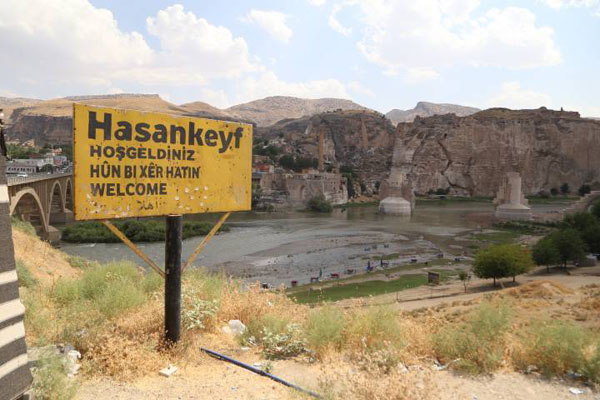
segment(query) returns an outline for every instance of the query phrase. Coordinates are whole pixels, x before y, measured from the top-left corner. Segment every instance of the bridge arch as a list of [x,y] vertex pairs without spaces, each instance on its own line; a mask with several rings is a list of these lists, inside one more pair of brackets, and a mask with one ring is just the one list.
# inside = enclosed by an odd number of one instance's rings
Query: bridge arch
[[[36,228],[41,230],[45,233],[49,233],[48,222],[41,201],[35,190],[29,187],[21,189],[11,200],[10,209],[10,215],[12,215],[22,207],[24,208],[20,216],[27,215],[27,220],[33,224]],[[35,214],[31,211],[37,211],[39,214]],[[33,208],[37,210],[32,210]]]
[[54,212],[63,212],[65,207],[65,198],[63,190],[61,183],[57,180],[52,184],[51,189],[49,193],[49,202],[48,206],[49,214],[51,214]]
[[73,211],[73,195],[72,180],[69,178],[66,179],[65,190],[64,203],[64,208]]

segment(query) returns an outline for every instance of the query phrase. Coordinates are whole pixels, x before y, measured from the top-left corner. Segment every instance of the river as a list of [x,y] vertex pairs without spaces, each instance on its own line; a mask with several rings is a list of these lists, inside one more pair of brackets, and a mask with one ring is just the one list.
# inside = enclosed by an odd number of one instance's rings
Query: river
[[[369,260],[374,265],[378,264],[382,256],[394,254],[391,264],[403,264],[415,257],[421,262],[436,257],[439,252],[462,254],[459,250],[448,248],[445,244],[455,236],[489,223],[493,210],[491,202],[450,202],[418,205],[412,217],[399,217],[379,214],[376,206],[335,209],[331,215],[294,211],[267,213],[244,212],[232,214],[228,222],[231,228],[230,232],[219,234],[208,244],[194,264],[215,271],[223,270],[227,273],[251,281],[267,282],[272,285],[289,284],[292,279],[301,284],[306,283],[313,277],[335,273],[342,275],[349,269],[359,272],[364,270]],[[67,253],[103,262],[115,260],[130,260],[144,266],[142,261],[122,243],[75,244],[62,243],[60,249]],[[160,266],[164,261],[164,243],[138,243],[143,251]],[[187,258],[203,238],[195,237],[183,241],[183,259]],[[534,212],[545,212],[557,207],[556,205],[533,205]],[[195,215],[185,217],[191,219],[214,219],[214,216]]]

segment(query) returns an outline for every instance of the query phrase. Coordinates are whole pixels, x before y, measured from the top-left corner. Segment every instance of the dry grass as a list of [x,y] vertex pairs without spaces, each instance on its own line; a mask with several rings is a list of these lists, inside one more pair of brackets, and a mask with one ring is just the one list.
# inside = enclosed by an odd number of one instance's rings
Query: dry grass
[[566,296],[574,294],[573,290],[559,283],[548,280],[539,280],[541,281],[536,281],[505,291],[506,294],[515,298],[532,299],[552,299],[558,296]]
[[13,229],[13,239],[15,251],[15,258],[23,261],[23,262],[31,272],[34,278],[44,284],[49,285],[53,282],[62,277],[74,278],[81,275],[81,271],[71,266],[68,256],[45,242],[41,241],[38,237],[30,235],[20,230]]

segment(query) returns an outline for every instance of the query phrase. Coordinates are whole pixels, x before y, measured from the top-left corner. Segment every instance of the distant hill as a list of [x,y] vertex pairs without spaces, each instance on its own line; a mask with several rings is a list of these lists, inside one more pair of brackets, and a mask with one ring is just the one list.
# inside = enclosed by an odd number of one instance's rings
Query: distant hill
[[269,126],[281,120],[304,117],[330,111],[341,110],[368,110],[367,108],[348,100],[335,98],[307,99],[283,96],[272,96],[227,108],[225,111],[232,115],[235,115],[243,119],[254,121],[259,126]]
[[116,94],[109,95],[76,96],[42,101],[38,100],[18,108],[13,109],[10,118],[10,124],[7,131],[10,138],[23,140],[34,139],[40,144],[51,143],[71,143],[72,129],[72,103],[80,103],[92,105],[157,112],[179,115],[190,114],[187,110],[164,100],[155,94]]
[[180,107],[185,110],[189,113],[199,117],[213,118],[234,119],[238,119],[238,117],[231,114],[225,111],[215,107],[207,103],[199,101],[181,104]]
[[453,113],[459,116],[468,116],[481,110],[477,108],[450,104],[439,103],[441,104],[426,102],[418,102],[415,108],[408,110],[404,110],[394,109],[387,113],[386,117],[391,120],[394,125],[398,124],[400,122],[412,122],[416,116],[423,117]]
[[11,116],[14,109],[33,105],[37,103],[42,102],[42,100],[37,99],[23,98],[19,97],[15,98],[3,97],[0,96],[0,109],[3,109],[3,111],[7,120],[10,121]]

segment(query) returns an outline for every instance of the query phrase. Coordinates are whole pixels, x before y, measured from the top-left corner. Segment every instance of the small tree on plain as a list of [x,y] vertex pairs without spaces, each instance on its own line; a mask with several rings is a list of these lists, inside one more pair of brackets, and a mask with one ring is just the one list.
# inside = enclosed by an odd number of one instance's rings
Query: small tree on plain
[[535,244],[532,250],[532,255],[534,262],[538,265],[545,265],[547,268],[547,272],[550,272],[550,266],[558,264],[562,261],[558,250],[550,237],[546,236],[539,241]]
[[578,194],[582,197],[591,192],[591,186],[587,184],[582,184],[578,190]]
[[503,245],[495,245],[479,252],[476,257],[473,269],[474,274],[480,278],[487,279],[493,279],[493,285],[496,286],[496,279],[506,277],[513,277],[514,282],[516,275],[524,273],[530,270],[533,266],[533,261],[529,252],[525,249],[518,245],[510,244]]
[[554,187],[550,189],[550,192],[552,196],[555,196],[559,194],[559,190],[556,188]]
[[467,289],[471,276],[468,272],[464,271],[460,271],[458,277],[459,275],[459,278],[463,284],[465,293],[467,293]]
[[566,195],[570,193],[570,187],[568,183],[564,183],[560,186],[560,190],[563,195]]
[[553,241],[553,242],[560,255],[560,257],[563,267],[566,268],[568,261],[576,262],[585,255],[586,245],[577,230],[570,228],[562,229],[547,236]]

